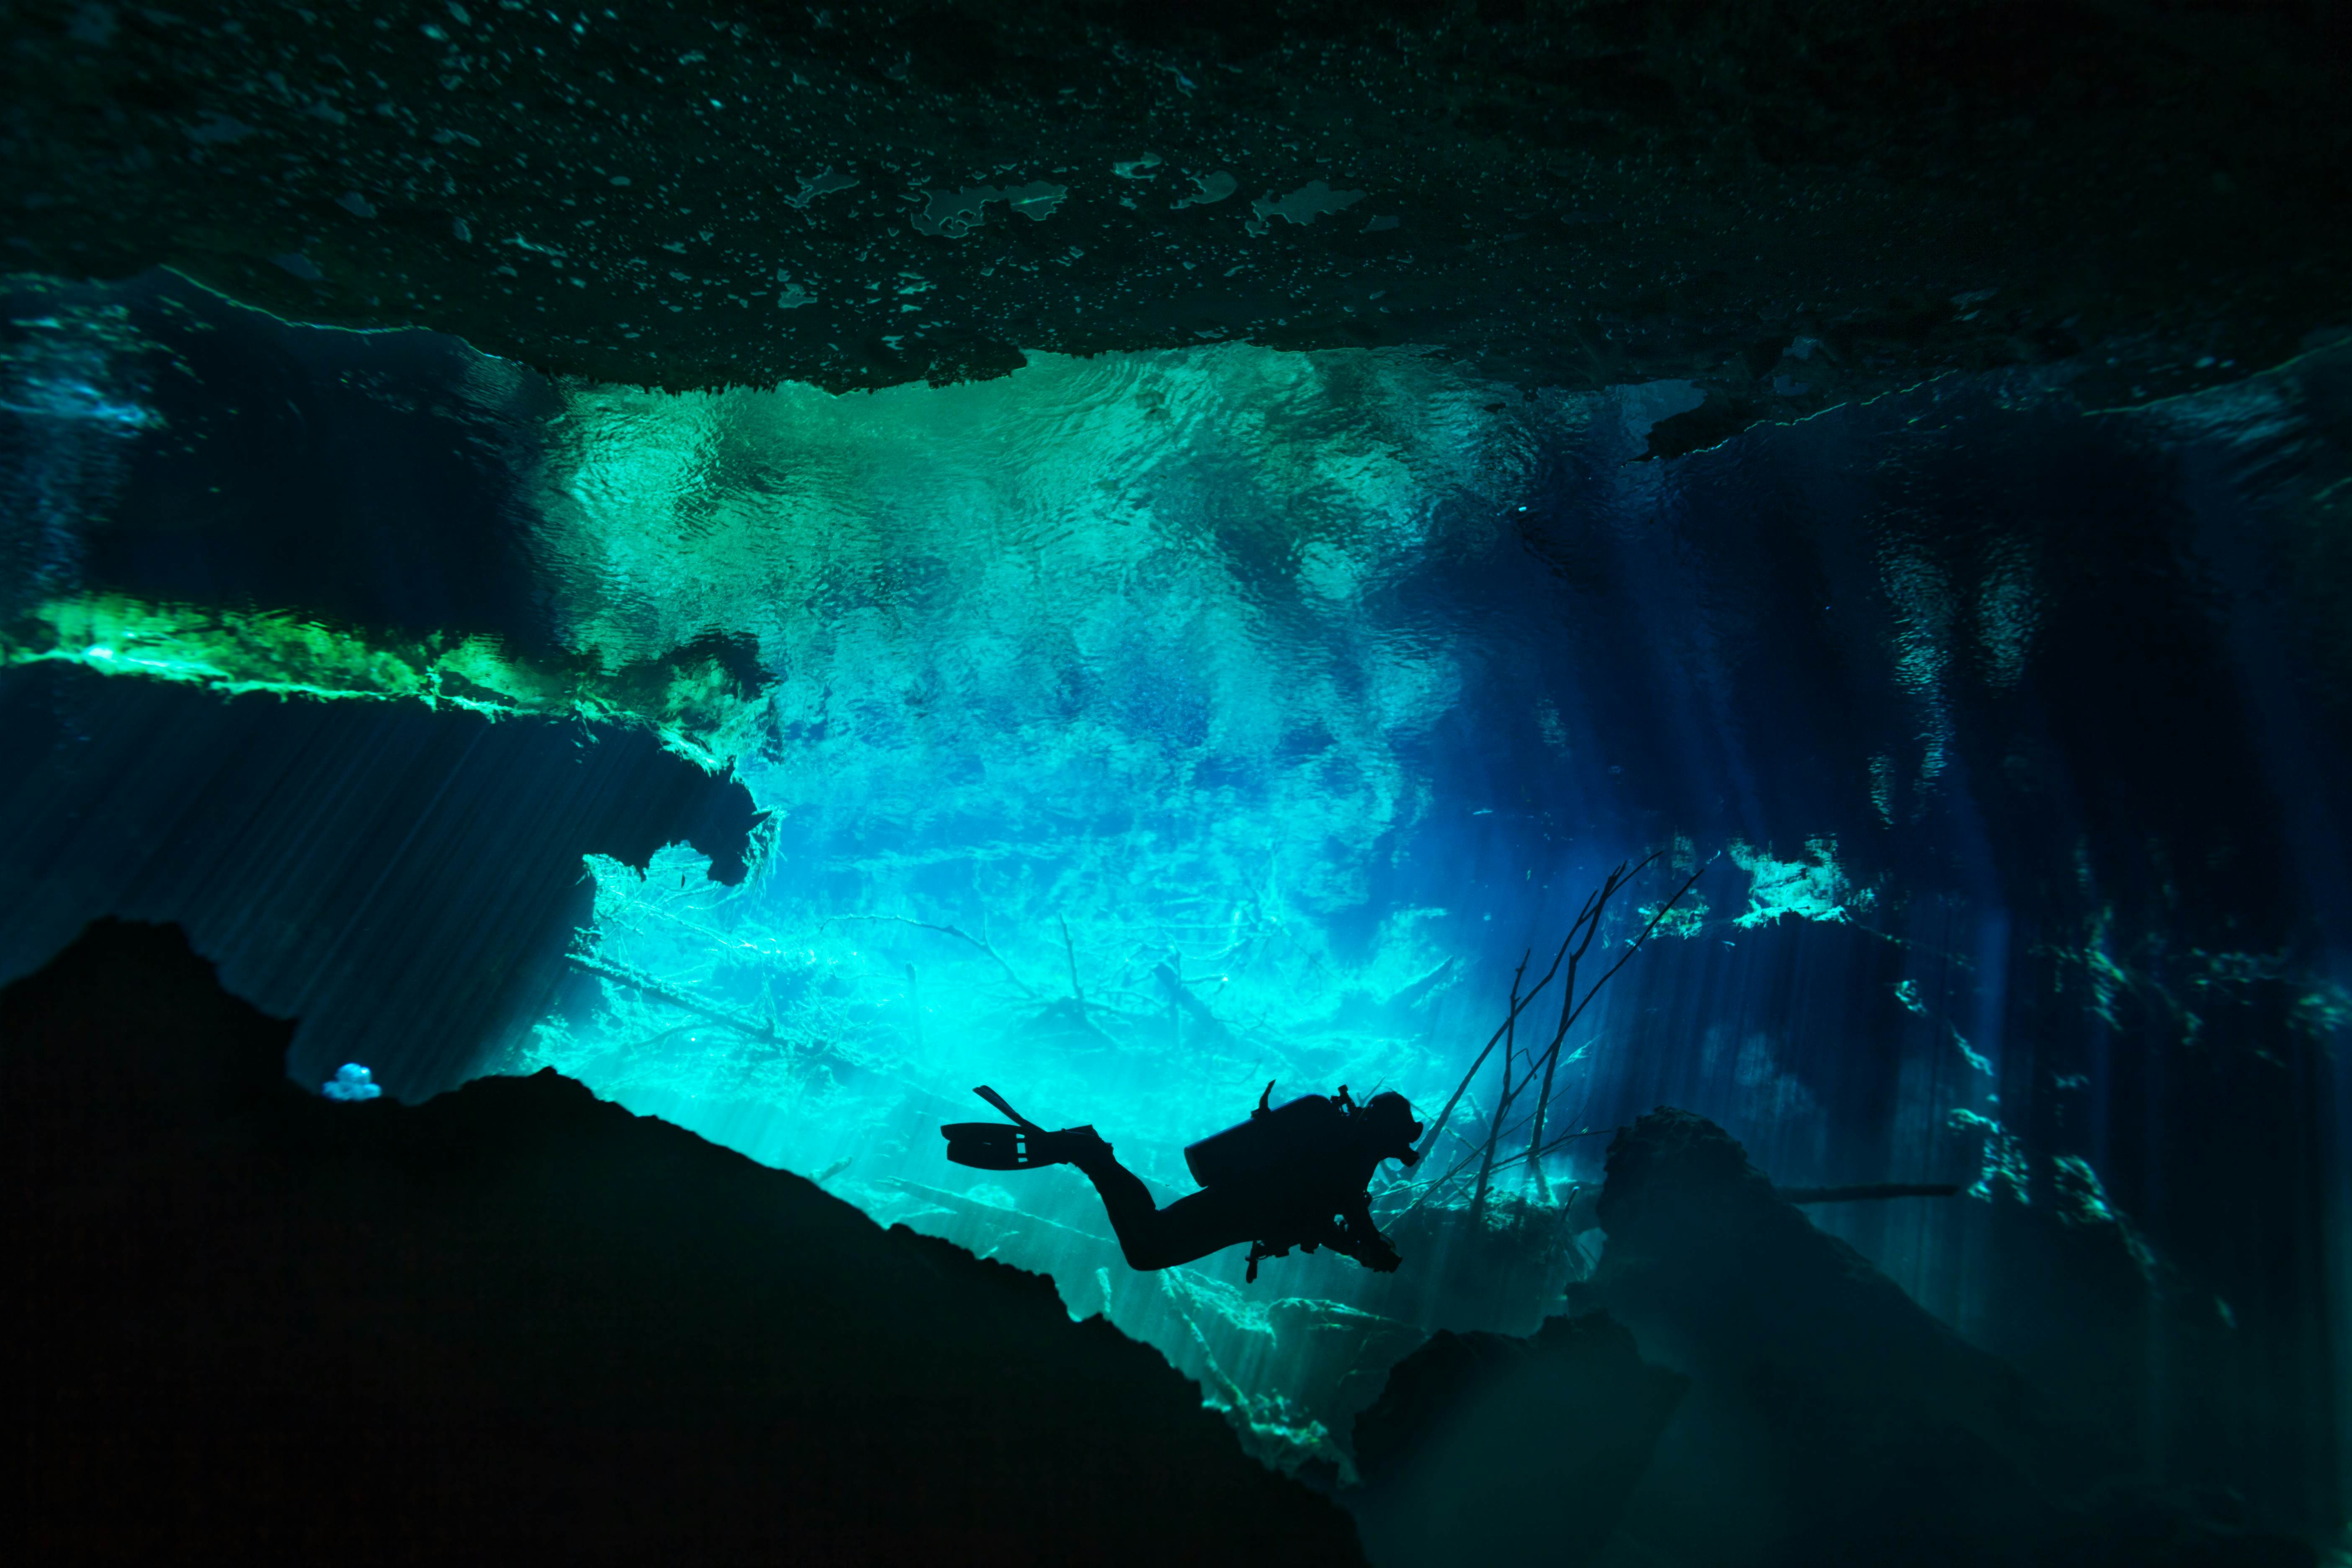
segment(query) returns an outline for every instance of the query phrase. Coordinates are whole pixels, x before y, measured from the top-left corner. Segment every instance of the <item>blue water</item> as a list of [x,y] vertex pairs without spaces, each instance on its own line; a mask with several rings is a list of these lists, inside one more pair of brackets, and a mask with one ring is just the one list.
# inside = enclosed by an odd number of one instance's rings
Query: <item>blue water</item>
[[[482,1070],[561,1069],[623,1103],[822,1181],[861,1208],[1054,1273],[1074,1313],[1108,1310],[1281,1444],[1315,1448],[1361,1395],[1311,1367],[1297,1324],[1379,1344],[1392,1320],[1531,1327],[1593,1245],[1552,1235],[1569,1188],[1598,1180],[1609,1130],[1663,1102],[1719,1120],[1783,1185],[1949,1180],[1961,1197],[1817,1213],[1958,1329],[2063,1381],[2094,1319],[2007,1238],[2114,1260],[2098,1289],[2167,1304],[2147,1343],[2112,1336],[2124,1421],[2251,1490],[2348,1407],[2325,1346],[2347,1294],[2344,1042],[2352,1010],[2352,883],[2344,767],[2352,723],[2343,354],[2144,410],[2084,410],[2058,370],[1945,380],[1669,462],[1640,461],[1650,424],[1693,405],[1682,384],[1527,394],[1413,352],[1286,353],[1242,346],[1033,363],[995,382],[832,397],[804,387],[691,395],[550,382],[424,333],[371,339],[286,327],[148,279],[110,316],[84,297],[20,296],[0,377],[10,613],[103,592],[153,607],[297,607],[345,654],[436,630],[577,670],[642,667],[719,636],[750,666],[749,696],[697,675],[597,710],[739,777],[767,813],[751,876],[729,888],[683,845],[638,868],[599,855],[567,982],[477,1042]],[[1464,1244],[1408,1248],[1403,1295],[1328,1259],[1278,1259],[1247,1293],[1233,1257],[1136,1284],[1104,1261],[1100,1213],[1068,1172],[981,1176],[943,1162],[937,1123],[985,1117],[981,1083],[1049,1126],[1092,1122],[1147,1179],[1184,1191],[1181,1148],[1276,1094],[1396,1089],[1433,1110],[1501,1021],[1515,964],[1541,966],[1612,866],[1661,854],[1605,916],[1599,952],[1618,954],[1684,874],[1699,881],[1564,1040],[1550,1125],[1591,1133],[1500,1178],[1532,1273]],[[98,898],[59,867],[24,880],[16,931],[49,930]],[[1468,1086],[1459,1150],[1484,1141],[1500,1065]],[[442,1087],[375,1044],[368,1065],[395,1094]],[[224,972],[288,891],[256,881]],[[336,684],[332,659],[286,676],[299,703]],[[297,1055],[346,1059],[320,1024]]]

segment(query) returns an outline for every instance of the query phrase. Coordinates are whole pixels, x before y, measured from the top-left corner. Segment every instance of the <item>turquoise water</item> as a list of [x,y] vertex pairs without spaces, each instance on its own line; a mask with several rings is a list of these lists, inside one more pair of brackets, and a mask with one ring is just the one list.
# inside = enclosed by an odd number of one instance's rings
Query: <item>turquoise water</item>
[[[1576,774],[1586,742],[1540,682],[1547,617],[1566,609],[1541,584],[1499,606],[1487,595],[1520,554],[1515,524],[1550,482],[1549,458],[1571,440],[1601,472],[1638,453],[1648,419],[1687,400],[1675,387],[1591,399],[1508,397],[1413,355],[1289,355],[1234,347],[1192,354],[1042,363],[1001,382],[835,399],[802,389],[681,398],[592,389],[569,394],[561,438],[536,478],[569,640],[619,659],[654,656],[715,630],[752,636],[775,683],[716,740],[772,816],[772,850],[754,888],[726,894],[667,859],[646,876],[600,864],[597,953],[726,996],[815,1048],[751,1060],[758,1047],[659,1031],[662,1005],[614,998],[634,1023],[543,1028],[533,1053],[624,1097],[688,1097],[719,1121],[787,1106],[814,1115],[768,1154],[813,1169],[870,1146],[898,1084],[948,1102],[985,1080],[1052,1125],[1097,1121],[1171,1183],[1179,1147],[1245,1110],[1269,1079],[1295,1093],[1349,1085],[1443,1098],[1458,1040],[1496,1001],[1470,977],[1490,953],[1538,936],[1610,862],[1655,846],[1570,822],[1524,787],[1446,750],[1466,711],[1505,712],[1559,774]],[[1474,889],[1437,869],[1449,855],[1492,853],[1508,862]]]
[[[19,806],[0,950],[21,973],[100,912],[186,921],[257,1002],[305,1021],[292,1057],[322,1083],[341,1063],[410,1100],[495,1071],[551,1067],[645,1112],[810,1177],[878,1220],[1051,1273],[1073,1314],[1105,1313],[1199,1381],[1261,1453],[1345,1464],[1346,1422],[1433,1326],[1528,1331],[1593,1260],[1587,1198],[1612,1130],[1660,1103],[1728,1129],[1778,1183],[1950,1183],[1952,1198],[1813,1211],[1933,1312],[2158,1449],[2254,1494],[2286,1472],[2328,1382],[2312,1305],[2352,1291],[2342,1215],[2347,1018],[2347,363],[2326,353],[2233,387],[2139,410],[2086,410],[2063,370],[1940,382],[1662,462],[1643,458],[1650,426],[1692,405],[1675,383],[1570,394],[1517,389],[1419,353],[1290,353],[1238,346],[1091,359],[1034,357],[992,382],[834,397],[803,387],[670,395],[556,382],[420,333],[362,336],[288,326],[168,280],[25,296],[0,353],[5,699],[0,779]],[[1395,1276],[1324,1257],[1271,1260],[1255,1287],[1237,1252],[1139,1276],[1125,1268],[1085,1181],[1067,1170],[985,1174],[948,1164],[936,1128],[987,1111],[988,1084],[1047,1126],[1094,1124],[1164,1197],[1188,1189],[1181,1151],[1239,1118],[1306,1092],[1396,1090],[1451,1125],[1423,1171],[1378,1179],[1375,1209],[1405,1256]],[[547,787],[626,731],[653,764],[734,777],[764,813],[740,882],[685,843],[580,860],[575,903],[559,887],[513,931],[494,847],[486,877],[435,881],[436,858],[485,855],[466,803]],[[1595,952],[1621,956],[1685,875],[1689,894],[1560,1040],[1538,1162],[1529,1077],[1557,1022],[1551,998],[1471,1075],[1516,968],[1539,973],[1612,867],[1657,855],[1604,913]],[[399,883],[348,930],[314,932],[307,910],[340,907],[343,847],[313,842],[307,811],[365,795],[387,748],[507,736],[499,767],[365,825],[373,887]],[[192,695],[152,737],[104,739],[163,788],[139,834],[102,825],[134,791],[78,783],[87,708],[46,679],[169,682]],[[264,805],[219,796],[256,701],[289,751],[318,762]],[[331,758],[303,715],[356,702],[418,721]],[[571,878],[578,801],[550,796],[545,830]],[[326,1005],[341,995],[480,999],[470,1010]],[[247,818],[289,826],[268,857]]]

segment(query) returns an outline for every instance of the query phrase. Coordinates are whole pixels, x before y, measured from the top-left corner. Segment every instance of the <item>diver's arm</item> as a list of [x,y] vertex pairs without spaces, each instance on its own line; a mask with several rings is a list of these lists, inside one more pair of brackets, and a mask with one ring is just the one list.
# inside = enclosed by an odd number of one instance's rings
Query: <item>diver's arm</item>
[[1350,1206],[1339,1213],[1324,1245],[1380,1273],[1396,1271],[1402,1261],[1401,1256],[1374,1223],[1370,1211],[1368,1195],[1360,1195]]

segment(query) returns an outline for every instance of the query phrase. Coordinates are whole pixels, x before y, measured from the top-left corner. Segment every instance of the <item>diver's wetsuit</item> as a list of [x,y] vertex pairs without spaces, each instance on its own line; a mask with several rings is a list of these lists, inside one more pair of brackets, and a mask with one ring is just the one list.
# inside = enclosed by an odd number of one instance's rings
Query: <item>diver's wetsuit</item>
[[1367,1188],[1381,1156],[1370,1153],[1348,1159],[1319,1180],[1211,1186],[1158,1208],[1142,1181],[1112,1158],[1109,1145],[1097,1141],[1070,1161],[1090,1178],[1100,1195],[1128,1264],[1138,1270],[1154,1270],[1186,1263],[1234,1245],[1265,1242],[1271,1249],[1328,1247],[1378,1271],[1393,1271],[1401,1258],[1371,1220]]

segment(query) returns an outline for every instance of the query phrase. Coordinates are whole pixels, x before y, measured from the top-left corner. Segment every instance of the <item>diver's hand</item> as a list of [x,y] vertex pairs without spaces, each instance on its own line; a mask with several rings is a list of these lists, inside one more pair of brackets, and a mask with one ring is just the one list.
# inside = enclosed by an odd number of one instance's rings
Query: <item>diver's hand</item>
[[1351,1226],[1340,1236],[1326,1242],[1333,1250],[1342,1252],[1368,1268],[1380,1272],[1394,1272],[1400,1267],[1402,1259],[1397,1250],[1377,1228],[1366,1225],[1361,1226]]

